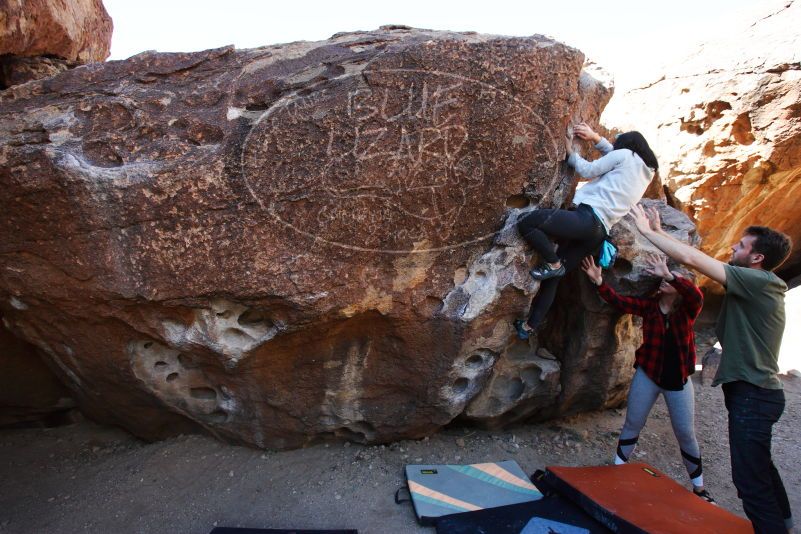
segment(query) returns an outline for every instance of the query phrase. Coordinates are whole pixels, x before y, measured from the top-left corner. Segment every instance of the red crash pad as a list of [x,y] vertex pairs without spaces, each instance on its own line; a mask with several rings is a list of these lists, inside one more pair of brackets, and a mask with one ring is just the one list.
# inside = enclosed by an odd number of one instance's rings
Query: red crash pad
[[561,494],[575,502],[597,520],[615,532],[682,533],[700,534],[705,533],[750,534],[754,532],[750,522],[700,498],[660,471],[644,463],[630,463],[621,465],[589,467],[547,467],[546,480]]

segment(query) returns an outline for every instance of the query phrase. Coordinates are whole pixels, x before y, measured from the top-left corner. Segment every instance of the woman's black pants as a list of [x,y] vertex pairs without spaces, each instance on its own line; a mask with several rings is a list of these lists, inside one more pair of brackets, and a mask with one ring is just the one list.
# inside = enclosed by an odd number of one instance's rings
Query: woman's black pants
[[[520,234],[542,259],[550,263],[561,261],[568,273],[580,265],[582,258],[595,252],[600,246],[607,235],[605,228],[589,206],[581,203],[576,210],[548,209],[534,210],[518,220],[517,227]],[[527,323],[531,328],[537,328],[544,318],[553,302],[560,278],[556,277],[542,281],[538,292],[532,302]],[[551,237],[559,241],[558,256],[555,250]]]

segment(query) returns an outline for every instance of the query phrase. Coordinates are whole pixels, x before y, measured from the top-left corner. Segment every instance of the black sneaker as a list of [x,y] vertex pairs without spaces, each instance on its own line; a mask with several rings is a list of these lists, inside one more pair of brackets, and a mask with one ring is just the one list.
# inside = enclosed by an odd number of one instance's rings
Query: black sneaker
[[535,280],[542,281],[551,278],[564,276],[566,271],[563,263],[557,268],[552,268],[546,263],[542,265],[534,268],[530,270],[530,274]]
[[717,504],[715,500],[714,500],[706,489],[703,490],[699,492],[694,490],[693,489],[693,493],[697,496],[712,504]]

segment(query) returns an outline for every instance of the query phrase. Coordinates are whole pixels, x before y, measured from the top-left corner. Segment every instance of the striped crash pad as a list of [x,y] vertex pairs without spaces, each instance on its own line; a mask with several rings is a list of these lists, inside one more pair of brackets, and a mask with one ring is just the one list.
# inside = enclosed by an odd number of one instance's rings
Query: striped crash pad
[[441,517],[436,520],[436,534],[608,534],[612,532],[587,514],[576,505],[558,495],[546,495],[540,500],[470,512],[459,513]]
[[542,494],[530,481],[515,461],[464,465],[407,465],[405,469],[408,487],[418,522],[424,525],[432,525],[437,518],[451,514],[484,509],[538,500],[542,498]]

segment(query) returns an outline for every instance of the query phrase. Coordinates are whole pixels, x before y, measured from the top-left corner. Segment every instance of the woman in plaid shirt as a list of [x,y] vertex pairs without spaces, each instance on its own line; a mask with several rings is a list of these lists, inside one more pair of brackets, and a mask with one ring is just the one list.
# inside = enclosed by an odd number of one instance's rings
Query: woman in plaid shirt
[[646,272],[662,279],[654,297],[632,297],[620,295],[602,280],[602,270],[589,255],[582,262],[582,269],[597,287],[601,298],[622,312],[642,316],[643,342],[635,354],[635,374],[630,388],[625,422],[620,434],[615,460],[616,465],[627,462],[636,445],[638,438],[653,405],[660,394],[665,398],[674,432],[679,444],[681,455],[696,494],[708,501],[714,502],[704,487],[700,449],[694,432],[694,392],[690,375],[694,373],[696,358],[693,325],[704,303],[701,290],[690,281],[669,270],[664,256],[649,256]]

